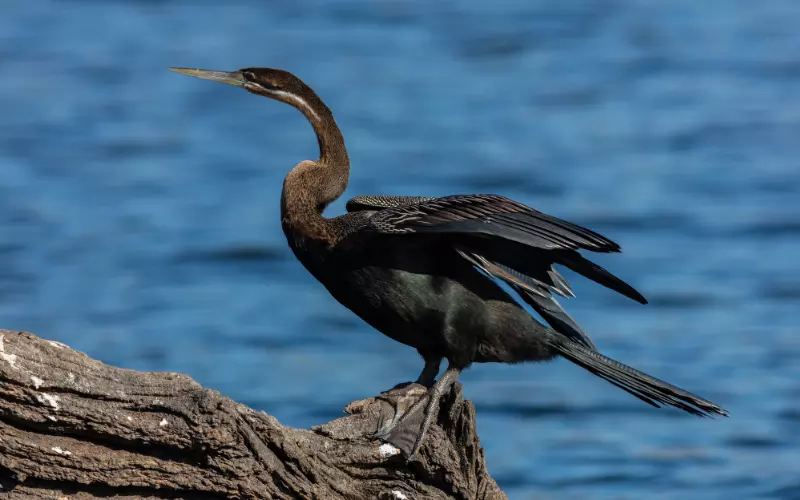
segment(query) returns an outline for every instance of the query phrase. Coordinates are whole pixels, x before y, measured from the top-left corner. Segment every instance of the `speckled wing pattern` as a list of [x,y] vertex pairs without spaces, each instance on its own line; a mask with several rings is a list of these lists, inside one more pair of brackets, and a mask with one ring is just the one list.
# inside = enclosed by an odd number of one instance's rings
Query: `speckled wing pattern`
[[346,211],[351,212],[365,210],[378,210],[401,207],[429,201],[436,199],[431,197],[411,196],[358,196],[349,200],[346,205]]

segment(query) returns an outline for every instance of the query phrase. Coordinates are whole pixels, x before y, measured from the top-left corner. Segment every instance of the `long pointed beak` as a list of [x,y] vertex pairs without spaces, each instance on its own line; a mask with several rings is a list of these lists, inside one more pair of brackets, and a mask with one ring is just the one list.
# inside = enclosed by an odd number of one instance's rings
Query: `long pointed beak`
[[185,68],[180,68],[170,67],[169,70],[182,74],[198,78],[229,84],[236,86],[243,87],[247,83],[241,73],[237,71],[231,72]]

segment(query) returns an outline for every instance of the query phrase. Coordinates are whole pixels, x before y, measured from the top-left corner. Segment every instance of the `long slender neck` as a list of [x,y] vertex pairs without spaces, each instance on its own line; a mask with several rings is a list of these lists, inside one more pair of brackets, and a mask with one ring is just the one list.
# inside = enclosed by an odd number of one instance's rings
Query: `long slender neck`
[[303,113],[311,124],[317,136],[320,152],[319,161],[302,161],[286,176],[283,186],[281,202],[281,212],[284,230],[296,236],[307,238],[331,240],[331,236],[322,213],[328,204],[340,197],[346,188],[349,180],[349,159],[342,134],[330,110],[315,93],[309,89],[301,95],[287,93],[275,97],[292,105]]
[[[341,171],[345,178],[349,178],[349,158],[345,145],[343,136],[329,108],[317,97],[319,105],[314,111],[314,113],[309,115],[306,110],[301,109],[310,122],[314,130],[317,137],[320,153],[318,163],[332,169]],[[341,196],[341,192],[336,197]],[[307,111],[310,112],[311,108]]]

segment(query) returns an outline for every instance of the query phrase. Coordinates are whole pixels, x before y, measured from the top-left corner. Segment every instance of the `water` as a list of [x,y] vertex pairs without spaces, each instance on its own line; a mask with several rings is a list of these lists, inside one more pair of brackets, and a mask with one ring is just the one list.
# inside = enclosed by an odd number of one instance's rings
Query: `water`
[[[578,297],[566,305],[607,354],[708,397],[731,410],[730,420],[701,420],[670,410],[654,410],[563,360],[546,365],[477,366],[462,375],[466,396],[473,400],[490,471],[511,498],[800,498],[800,340],[796,310],[800,294],[800,30],[800,4],[791,0],[764,2],[625,1],[575,2],[524,1],[246,2],[214,5],[208,2],[12,1],[0,8],[0,326],[59,340],[111,364],[142,370],[179,371],[294,426],[306,427],[336,418],[346,404],[415,377],[423,364],[415,352],[369,329],[327,295],[290,255],[278,223],[280,181],[293,164],[316,155],[314,134],[297,111],[234,89],[169,73],[167,65],[229,69],[255,65],[287,68],[304,78],[330,103],[345,134],[353,161],[353,178],[346,197],[369,193],[439,195],[473,192],[497,192],[601,232],[622,244],[625,254],[596,258],[642,291],[652,302],[646,308],[569,274]],[[344,211],[340,200],[329,213]]]

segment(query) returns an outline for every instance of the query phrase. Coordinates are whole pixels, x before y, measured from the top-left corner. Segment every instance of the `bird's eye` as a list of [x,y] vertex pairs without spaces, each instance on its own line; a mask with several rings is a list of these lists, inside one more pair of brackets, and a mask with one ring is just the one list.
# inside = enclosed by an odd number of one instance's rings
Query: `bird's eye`
[[244,72],[243,77],[244,75],[245,79],[252,81],[255,81],[256,77],[254,73],[250,71],[246,71],[248,72]]

